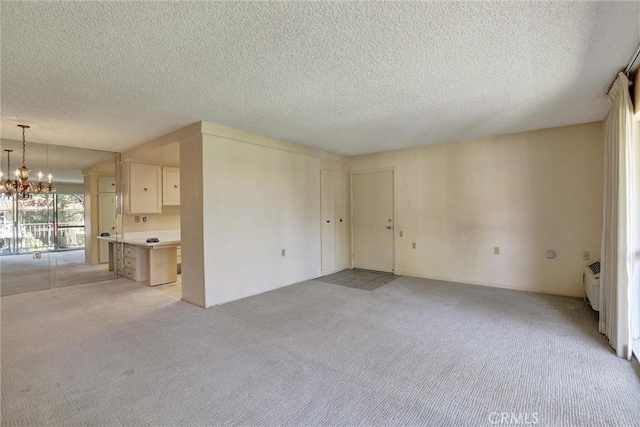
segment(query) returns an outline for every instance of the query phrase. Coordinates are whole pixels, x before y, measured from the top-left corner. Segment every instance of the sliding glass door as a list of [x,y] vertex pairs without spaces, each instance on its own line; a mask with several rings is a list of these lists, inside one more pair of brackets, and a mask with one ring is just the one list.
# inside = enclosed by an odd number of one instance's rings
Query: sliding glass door
[[84,208],[84,194],[58,194],[56,197],[55,214],[54,214],[56,234],[56,251],[80,249],[85,247],[85,236],[84,219],[85,215]]
[[8,198],[2,197],[0,200],[0,255],[17,253],[17,237],[16,218],[15,214],[16,210],[15,203],[16,203],[15,198]]
[[31,198],[26,200],[18,200],[16,205],[18,209],[14,215],[17,217],[17,251],[13,253],[28,253],[40,251],[42,252],[55,250],[54,227],[54,214],[53,210],[55,195],[35,195]]
[[0,200],[0,255],[11,255],[38,252],[61,251],[85,248],[84,209],[84,194],[52,194],[50,195],[35,195],[31,198],[26,200],[17,200],[13,198]]

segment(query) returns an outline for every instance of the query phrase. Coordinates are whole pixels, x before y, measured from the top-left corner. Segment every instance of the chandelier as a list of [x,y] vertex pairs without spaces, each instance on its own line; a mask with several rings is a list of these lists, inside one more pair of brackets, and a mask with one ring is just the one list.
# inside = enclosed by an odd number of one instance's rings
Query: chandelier
[[[42,179],[43,175],[41,171],[38,174],[38,183],[28,181],[30,170],[26,165],[26,155],[25,132],[30,126],[19,124],[17,126],[22,128],[22,166],[15,171],[15,177],[14,181],[7,177],[6,181],[2,182],[3,173],[0,170],[0,193],[4,196],[15,196],[19,199],[27,200],[33,197],[33,194],[47,194],[55,192],[55,188],[52,183],[52,175],[48,173],[48,184],[43,184]],[[7,154],[7,168],[11,171],[10,160],[10,154],[14,150],[6,149],[4,150]]]

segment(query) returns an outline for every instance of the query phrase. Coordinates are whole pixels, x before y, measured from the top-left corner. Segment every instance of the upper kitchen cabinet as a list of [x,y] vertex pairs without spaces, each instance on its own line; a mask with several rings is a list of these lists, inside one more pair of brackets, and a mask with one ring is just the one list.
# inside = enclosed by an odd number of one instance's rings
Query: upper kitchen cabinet
[[180,205],[180,169],[175,167],[163,167],[163,205],[168,205],[175,206]]
[[98,186],[99,190],[97,190],[101,193],[114,193],[116,192],[115,181],[115,177],[104,176],[100,176],[98,182]]
[[124,194],[124,210],[126,214],[142,214],[161,213],[162,207],[162,180],[161,167],[158,165],[130,162],[123,167],[123,172],[127,175],[124,180],[126,187]]

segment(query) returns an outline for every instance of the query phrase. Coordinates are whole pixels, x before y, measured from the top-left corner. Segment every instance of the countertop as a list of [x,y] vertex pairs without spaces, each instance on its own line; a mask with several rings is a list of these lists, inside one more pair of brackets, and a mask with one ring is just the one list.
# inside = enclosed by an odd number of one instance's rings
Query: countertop
[[122,243],[132,245],[148,247],[153,248],[153,247],[170,246],[172,245],[177,246],[181,244],[181,240],[161,240],[156,243],[147,243],[145,239],[125,238],[115,235],[117,236],[107,236],[103,237],[98,235],[98,239],[110,242],[116,243]]

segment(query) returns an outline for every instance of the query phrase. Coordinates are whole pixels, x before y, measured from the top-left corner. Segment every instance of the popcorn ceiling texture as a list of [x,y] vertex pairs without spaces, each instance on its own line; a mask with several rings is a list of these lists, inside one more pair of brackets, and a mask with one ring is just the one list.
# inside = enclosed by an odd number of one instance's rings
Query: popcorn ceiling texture
[[34,125],[30,135],[32,141],[122,151],[201,119],[343,154],[356,154],[601,120],[607,109],[606,88],[617,72],[627,64],[640,38],[640,2],[462,3],[349,3],[95,2],[1,2],[1,43],[2,137],[19,140],[17,121]]

